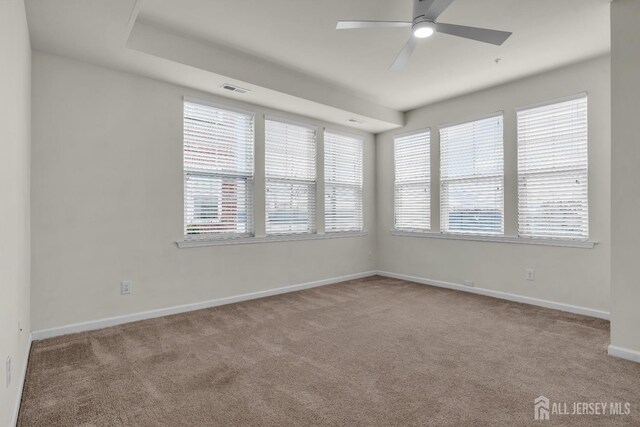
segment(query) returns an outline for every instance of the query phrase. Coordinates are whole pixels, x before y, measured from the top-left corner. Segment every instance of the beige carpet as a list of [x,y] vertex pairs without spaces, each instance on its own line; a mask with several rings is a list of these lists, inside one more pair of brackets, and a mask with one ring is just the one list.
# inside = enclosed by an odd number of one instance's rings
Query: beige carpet
[[540,395],[567,404],[570,412],[574,402],[631,402],[630,416],[589,416],[551,415],[551,421],[536,425],[640,425],[640,365],[606,356],[609,322],[479,296],[378,277],[374,277],[304,291],[36,342],[32,349],[19,422],[19,426],[116,426],[347,425],[351,426],[434,425],[533,425],[533,400]]

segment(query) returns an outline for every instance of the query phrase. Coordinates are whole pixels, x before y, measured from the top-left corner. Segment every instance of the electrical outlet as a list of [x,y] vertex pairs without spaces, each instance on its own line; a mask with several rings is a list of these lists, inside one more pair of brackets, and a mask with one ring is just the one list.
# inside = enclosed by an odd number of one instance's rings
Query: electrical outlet
[[6,363],[6,387],[8,388],[11,382],[11,357],[9,356],[7,356]]
[[468,287],[472,287],[474,286],[474,282],[469,280],[464,280],[463,284]]
[[526,280],[531,281],[535,281],[535,270],[533,269],[527,269],[526,272]]
[[128,280],[121,282],[121,294],[123,295],[127,295],[132,293],[132,281]]

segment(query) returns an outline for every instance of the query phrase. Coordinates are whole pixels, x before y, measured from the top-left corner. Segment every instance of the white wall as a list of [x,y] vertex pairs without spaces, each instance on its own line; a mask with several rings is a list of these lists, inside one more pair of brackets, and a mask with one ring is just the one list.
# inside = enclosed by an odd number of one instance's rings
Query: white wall
[[[184,88],[35,51],[33,66],[33,269],[32,326],[36,330],[269,289],[377,269],[412,276],[457,283],[470,279],[479,287],[609,312],[610,238],[610,58],[604,57],[415,110],[407,114],[407,126],[398,132],[462,120],[500,110],[505,111],[505,224],[507,235],[516,235],[515,107],[589,91],[590,143],[590,238],[599,242],[594,249],[584,249],[390,236],[393,220],[393,132],[378,135],[376,150],[371,135],[367,135],[365,147],[365,226],[369,233],[367,237],[184,249],[178,249],[174,242],[182,237],[182,215],[181,112],[183,95],[253,110],[261,117],[266,110],[196,92]],[[433,182],[437,182],[438,140],[436,131],[432,137]],[[134,295],[120,296],[118,283],[126,278],[134,281]],[[438,185],[434,186],[432,219],[435,230],[438,223]],[[536,268],[536,282],[525,281],[525,268]],[[257,145],[262,144],[258,119]],[[374,200],[377,204],[377,234]]]
[[[374,189],[375,148],[372,135],[365,134],[365,226],[368,236],[320,240],[178,249],[174,241],[182,239],[183,221],[182,133],[182,95],[257,111],[257,152],[263,144],[261,115],[267,113],[300,120],[309,120],[215,97],[176,86],[43,53],[33,52],[33,167],[32,172],[33,214],[32,327],[34,331],[75,323],[275,288],[373,270],[376,256],[368,257],[375,240]],[[133,279],[133,295],[120,296],[120,280]]]
[[640,281],[638,273],[638,262],[640,258],[640,169],[640,121],[638,117],[640,98],[640,26],[638,20],[640,16],[640,1],[616,0],[611,4],[612,56],[612,162],[614,166],[611,185],[612,199],[612,300],[611,323],[611,344],[620,347],[637,352],[636,357],[640,362]]
[[[0,2],[0,201],[0,308],[0,426],[10,425],[20,396],[23,367],[28,356],[29,314],[30,246],[29,200],[31,79],[31,51],[23,0],[6,0]],[[9,388],[5,387],[5,362],[8,355],[12,360],[12,380]],[[19,329],[19,321],[22,326],[22,333]]]
[[[585,62],[415,110],[407,113],[407,125],[402,129],[377,135],[377,161],[378,269],[422,278],[462,284],[464,280],[472,280],[477,287],[609,312],[610,229],[610,64],[607,56]],[[515,108],[568,96],[585,91],[589,93],[589,160],[590,238],[599,242],[593,249],[567,248],[500,243],[392,236],[389,231],[393,228],[393,134],[428,127],[432,127],[432,230],[439,231],[439,144],[438,125],[472,119],[498,111],[504,111],[505,146],[505,235],[517,236],[517,218],[516,141]],[[536,282],[525,281],[526,268],[535,268]]]

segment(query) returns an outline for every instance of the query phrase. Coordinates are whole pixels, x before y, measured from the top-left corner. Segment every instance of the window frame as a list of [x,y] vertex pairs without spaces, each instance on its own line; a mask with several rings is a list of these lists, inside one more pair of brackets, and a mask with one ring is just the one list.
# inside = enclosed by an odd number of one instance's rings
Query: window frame
[[[363,230],[359,231],[326,233],[323,229],[319,229],[324,223],[320,192],[324,191],[323,166],[324,153],[320,153],[321,141],[326,124],[321,121],[293,115],[283,112],[275,112],[273,116],[271,109],[248,105],[248,109],[214,101],[183,95],[180,101],[182,110],[183,138],[181,146],[182,154],[182,169],[183,217],[181,238],[175,241],[177,247],[183,249],[204,247],[312,240],[322,240],[340,238],[360,238],[368,235],[364,222],[366,208],[364,204],[364,191],[366,187],[365,160],[364,153],[367,136],[356,129],[342,131],[339,127],[330,129],[335,133],[343,133],[363,140]],[[184,158],[184,102],[192,103],[228,111],[250,115],[253,121],[253,137],[252,144],[253,168],[252,203],[249,211],[252,217],[251,225],[252,235],[238,234],[205,233],[185,235],[185,200],[186,196]],[[266,179],[265,124],[268,119],[290,124],[311,128],[315,131],[316,140],[315,161],[314,165],[316,173],[315,181],[316,185],[315,191],[314,228],[313,233],[297,234],[278,234],[266,235]]]
[[[588,92],[584,91],[572,95],[523,106],[515,108],[516,147],[516,178],[517,216],[516,220],[517,234],[518,238],[532,240],[545,240],[570,243],[575,242],[579,243],[584,242],[589,243],[591,235],[591,207],[589,193],[590,182],[589,165],[589,97]],[[528,235],[521,232],[521,224],[522,220],[521,211],[521,199],[520,194],[521,188],[521,176],[530,175],[537,175],[533,173],[525,174],[521,173],[520,160],[520,130],[518,124],[518,117],[520,113],[525,111],[542,108],[573,101],[582,100],[584,97],[586,104],[586,156],[584,168],[567,168],[560,170],[543,172],[536,173],[542,174],[552,175],[573,172],[583,171],[586,177],[586,203],[587,207],[586,212],[587,217],[586,226],[586,236],[573,238],[563,237],[556,237],[540,235]]]
[[[182,100],[182,161],[183,183],[183,241],[227,241],[233,239],[251,238],[255,236],[255,198],[256,166],[256,112],[210,102],[185,96]],[[250,144],[251,160],[252,164],[250,173],[205,172],[201,171],[190,171],[186,169],[185,142],[185,122],[186,118],[185,107],[187,103],[238,114],[248,115],[252,123],[252,134]],[[246,202],[247,232],[225,232],[219,233],[213,232],[193,234],[187,234],[187,183],[189,175],[210,178],[245,180],[247,192],[246,197],[251,203]],[[218,205],[218,211],[222,213],[222,205]],[[216,222],[220,224],[221,220]]]
[[[364,231],[364,137],[360,135],[350,133],[329,128],[322,128],[323,150],[322,156],[324,173],[324,216],[325,234],[336,235],[334,234],[360,233]],[[327,147],[326,143],[327,139],[327,134],[331,134],[340,137],[349,138],[357,141],[359,146],[360,166],[359,174],[360,183],[348,183],[337,181],[331,181],[327,179]],[[359,210],[358,214],[359,227],[354,227],[347,229],[328,229],[327,224],[327,207],[328,205],[327,200],[329,196],[328,191],[329,187],[333,187],[354,190],[359,197]]]
[[[299,236],[316,235],[318,227],[318,205],[317,201],[318,195],[318,137],[321,130],[319,126],[301,121],[295,121],[283,118],[277,116],[265,115],[264,120],[264,196],[265,204],[264,208],[265,220],[265,233],[267,238],[277,236]],[[276,122],[281,124],[306,128],[313,131],[314,135],[314,145],[313,149],[314,157],[314,180],[294,178],[270,177],[267,172],[267,122]],[[301,232],[269,232],[268,190],[269,182],[302,186],[306,186],[312,189],[312,197],[309,197],[313,204],[313,209],[308,209],[308,214],[310,218],[308,230]]]
[[[432,230],[432,217],[431,213],[432,205],[432,164],[431,150],[432,148],[432,127],[427,127],[410,131],[395,134],[392,136],[393,152],[393,175],[394,179],[393,186],[393,230],[399,232],[414,232],[419,233],[424,232],[428,232]],[[398,139],[419,135],[426,134],[428,138],[426,145],[426,152],[428,161],[426,164],[427,172],[426,174],[427,178],[423,180],[418,180],[406,181],[403,183],[398,181],[397,176],[397,172],[398,168],[396,156],[397,150],[396,146]],[[415,186],[414,187],[426,186],[428,190],[427,205],[425,210],[428,212],[427,224],[427,228],[403,227],[398,227],[398,221],[397,202],[398,188],[402,186],[407,187]]]
[[[505,236],[505,154],[504,146],[505,142],[505,115],[503,110],[460,121],[443,124],[438,126],[439,142],[439,172],[438,176],[439,184],[439,192],[440,234],[456,236],[485,237],[501,237]],[[443,153],[442,132],[446,129],[463,125],[467,125],[486,120],[494,119],[495,118],[502,118],[501,144],[500,145],[502,153],[501,160],[501,173],[489,174],[478,176],[472,176],[442,179],[443,161],[442,163]],[[445,227],[445,221],[447,216],[444,212],[444,193],[443,189],[445,182],[469,182],[486,180],[499,179],[500,183],[501,200],[500,211],[501,216],[500,228],[500,232],[464,231],[460,231],[450,230]]]

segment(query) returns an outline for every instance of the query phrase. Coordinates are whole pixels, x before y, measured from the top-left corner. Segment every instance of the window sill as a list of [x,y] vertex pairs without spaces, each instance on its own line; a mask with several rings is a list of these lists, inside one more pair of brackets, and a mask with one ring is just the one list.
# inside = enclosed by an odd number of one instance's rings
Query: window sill
[[318,240],[341,238],[358,237],[366,236],[368,234],[365,230],[361,232],[342,232],[319,234],[304,234],[282,235],[276,235],[260,237],[240,237],[218,238],[195,238],[182,240],[176,242],[179,248],[190,248],[199,247],[218,246],[265,243],[297,241]]
[[593,241],[551,239],[545,238],[530,238],[501,236],[479,235],[427,232],[416,232],[391,230],[392,236],[429,238],[458,240],[477,241],[504,243],[534,245],[579,248],[592,249],[597,242]]

